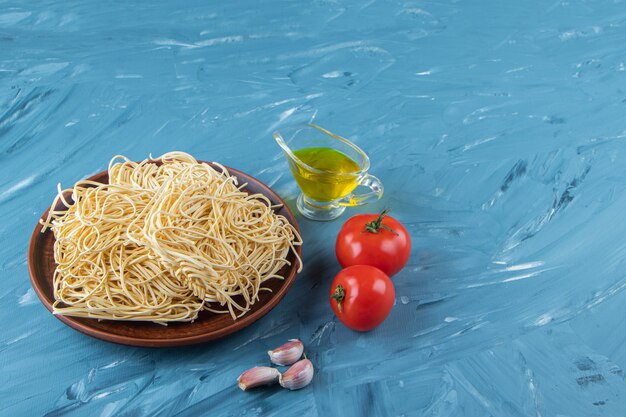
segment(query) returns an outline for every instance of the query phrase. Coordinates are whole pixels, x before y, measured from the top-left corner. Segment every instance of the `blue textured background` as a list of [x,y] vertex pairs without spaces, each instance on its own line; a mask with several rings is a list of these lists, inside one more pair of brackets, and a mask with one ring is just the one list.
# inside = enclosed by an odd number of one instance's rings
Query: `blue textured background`
[[[57,0],[33,2],[0,1],[0,235],[0,416],[198,416],[602,416],[622,416],[626,411],[626,277],[626,192],[626,3],[619,1],[321,1],[146,2],[130,5],[89,0],[72,3]],[[356,142],[370,154],[374,172],[387,185],[384,200],[365,211],[390,206],[414,237],[414,249],[408,266],[394,278],[398,301],[386,323],[368,334],[353,333],[335,320],[325,297],[337,269],[332,244],[342,220],[324,224],[301,220],[306,268],[288,295],[269,315],[245,330],[216,343],[178,349],[145,349],[120,346],[92,339],[64,326],[43,308],[30,286],[26,263],[27,244],[37,219],[53,199],[57,181],[65,186],[105,168],[111,156],[119,153],[138,159],[172,150],[185,150],[202,159],[216,160],[259,177],[293,204],[298,190],[270,133],[282,125],[311,120]],[[311,386],[297,393],[274,388],[245,393],[236,388],[235,378],[249,366],[266,363],[266,350],[294,337],[302,338],[318,372]]]

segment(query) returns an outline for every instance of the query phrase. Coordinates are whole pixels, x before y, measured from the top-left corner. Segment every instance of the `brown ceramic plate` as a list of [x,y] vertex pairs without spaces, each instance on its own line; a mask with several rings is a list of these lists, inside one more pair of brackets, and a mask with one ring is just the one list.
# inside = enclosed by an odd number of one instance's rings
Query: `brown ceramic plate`
[[[220,338],[247,327],[268,313],[284,297],[296,278],[298,265],[295,255],[290,252],[288,258],[292,266],[286,266],[280,271],[285,280],[274,279],[267,282],[267,287],[273,291],[259,293],[260,298],[248,313],[235,321],[229,314],[217,314],[204,311],[200,313],[198,319],[192,323],[174,323],[164,326],[149,322],[113,321],[55,315],[61,321],[71,327],[88,335],[107,341],[134,346],[161,347],[180,346],[201,343]],[[45,307],[51,312],[54,300],[52,278],[56,266],[53,256],[54,235],[49,229],[43,233],[41,224],[37,224],[31,238],[28,256],[28,263],[32,286]],[[284,216],[299,231],[296,219],[288,207],[274,191],[256,179],[244,173],[227,167],[228,171],[238,178],[239,184],[247,183],[245,190],[250,193],[262,193],[275,205],[282,205],[274,211]],[[108,184],[108,170],[88,178],[94,181]],[[47,218],[49,208],[41,218]],[[300,256],[301,247],[296,247]]]

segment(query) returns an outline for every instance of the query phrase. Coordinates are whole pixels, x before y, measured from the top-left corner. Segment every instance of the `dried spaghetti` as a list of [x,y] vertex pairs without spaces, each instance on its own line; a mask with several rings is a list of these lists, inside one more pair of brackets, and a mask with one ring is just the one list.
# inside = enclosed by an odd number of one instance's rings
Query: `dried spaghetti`
[[268,279],[281,279],[280,270],[289,263],[287,256],[291,250],[302,268],[295,247],[302,243],[296,229],[282,216],[275,213],[270,201],[262,194],[248,195],[223,166],[215,169],[182,152],[173,152],[161,156],[161,166],[150,159],[137,163],[120,156],[114,158],[109,165],[109,185],[80,180],[72,189],[72,205],[67,201],[60,190],[53,207],[60,201],[66,208],[62,210],[51,210],[43,229],[51,228],[55,236],[54,254],[57,265],[54,276],[54,314],[117,320],[146,320],[165,324],[171,321],[193,321],[202,309],[218,313],[229,313],[234,319],[245,314],[258,299]]

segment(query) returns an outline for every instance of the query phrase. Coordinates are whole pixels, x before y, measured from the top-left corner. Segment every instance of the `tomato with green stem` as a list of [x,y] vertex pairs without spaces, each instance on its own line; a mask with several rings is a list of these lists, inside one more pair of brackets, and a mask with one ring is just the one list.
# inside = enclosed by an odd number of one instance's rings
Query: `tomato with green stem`
[[353,330],[362,331],[368,331],[382,323],[388,316],[395,302],[395,290],[390,278],[384,272],[377,268],[365,265],[355,265],[344,269],[337,274],[331,286],[330,293],[330,303],[333,310],[342,323]]
[[388,215],[389,210],[385,209],[379,214],[359,214],[348,219],[339,232],[336,243],[336,257],[343,268],[353,265],[370,265],[378,268],[390,276],[399,272],[406,264],[410,256],[411,248],[411,239],[407,230],[399,221]]

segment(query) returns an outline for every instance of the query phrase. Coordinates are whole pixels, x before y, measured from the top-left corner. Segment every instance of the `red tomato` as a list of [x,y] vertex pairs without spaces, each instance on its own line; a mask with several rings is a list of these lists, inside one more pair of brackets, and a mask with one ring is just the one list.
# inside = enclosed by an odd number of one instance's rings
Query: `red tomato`
[[331,306],[338,318],[349,328],[359,331],[368,331],[379,325],[385,320],[392,308],[395,300],[395,290],[392,282],[386,274],[377,268],[365,265],[355,265],[344,269],[337,274],[330,289],[330,300]]
[[404,267],[410,257],[411,247],[411,240],[409,234],[402,224],[392,217],[386,215],[389,210],[384,210],[380,215],[372,214],[362,214],[351,217],[342,227],[337,237],[336,246],[336,257],[343,268],[353,265],[370,265],[378,268],[390,276],[394,275]]

